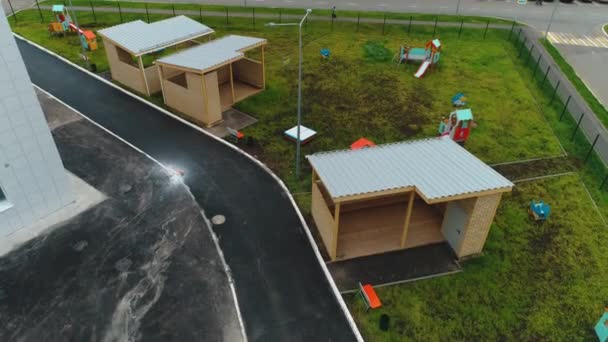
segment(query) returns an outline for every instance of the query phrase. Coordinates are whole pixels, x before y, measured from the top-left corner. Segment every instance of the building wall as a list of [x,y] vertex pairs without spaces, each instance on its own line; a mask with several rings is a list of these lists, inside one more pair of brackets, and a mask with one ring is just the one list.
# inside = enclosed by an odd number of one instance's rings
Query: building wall
[[334,259],[336,255],[331,255],[335,237],[334,230],[334,220],[333,215],[329,209],[317,184],[313,182],[312,189],[312,200],[311,209],[312,215],[320,235],[326,248],[332,259]]
[[[167,106],[177,110],[187,115],[196,121],[203,123],[205,112],[203,97],[202,75],[186,72],[187,89],[166,79],[161,82],[163,82],[164,96]],[[175,69],[163,68],[164,77],[174,76],[176,74]]]
[[264,76],[263,74],[264,70],[263,65],[259,62],[249,59],[244,58],[233,63],[233,73],[235,80],[239,80],[246,83],[259,88],[264,88]]
[[73,198],[69,189],[68,179],[54,142],[19,51],[4,14],[0,6],[0,183],[5,199],[0,202],[0,238],[29,225],[70,203]]
[[119,57],[119,52],[114,44],[110,41],[104,38],[103,40],[112,79],[117,81],[126,86],[142,94],[146,94],[146,86],[140,69],[136,66],[123,62]]
[[144,69],[146,77],[150,92],[150,94],[155,94],[161,92],[161,87],[159,74],[157,65],[153,65]]
[[478,197],[474,203],[470,217],[460,246],[456,252],[458,257],[460,258],[481,253],[485,244],[490,228],[495,216],[496,211],[500,202],[502,193],[488,195]]

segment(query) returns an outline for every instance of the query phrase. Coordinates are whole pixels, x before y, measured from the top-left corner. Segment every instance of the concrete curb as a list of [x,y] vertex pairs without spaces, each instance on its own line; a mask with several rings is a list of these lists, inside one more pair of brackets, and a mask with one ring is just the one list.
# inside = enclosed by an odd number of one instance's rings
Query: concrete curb
[[[363,342],[364,340],[353,319],[325,263],[308,226],[293,197],[282,180],[266,165],[252,156],[233,145],[205,131],[201,128],[150,102],[116,85],[70,61],[43,47],[13,32],[15,37],[51,55],[106,84],[126,94],[131,97],[148,105],[166,115],[196,130],[234,150],[252,161],[274,178],[283,190],[289,199],[300,220],[310,244],[325,275],[337,301],[341,308],[357,340]],[[164,165],[134,146],[120,138],[119,139],[161,165],[166,168]],[[102,126],[90,119],[88,120],[115,136],[118,136]]]

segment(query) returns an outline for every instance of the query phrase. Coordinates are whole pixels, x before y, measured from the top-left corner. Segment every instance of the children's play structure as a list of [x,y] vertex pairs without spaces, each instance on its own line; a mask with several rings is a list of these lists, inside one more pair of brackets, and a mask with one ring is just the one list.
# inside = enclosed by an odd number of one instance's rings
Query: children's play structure
[[542,221],[546,220],[549,216],[551,211],[550,206],[543,201],[536,202],[532,199],[528,212],[531,218],[536,221]]
[[374,142],[363,137],[361,137],[361,138],[351,144],[350,147],[353,150],[364,148],[366,148],[376,146],[376,145]]
[[[223,122],[222,112],[230,107],[235,103],[261,91],[265,88],[264,46],[268,43],[265,39],[245,36],[229,35],[213,41],[193,47],[159,59],[155,62],[158,68],[157,80],[159,78],[164,100],[166,105],[186,115],[192,120],[209,127]],[[254,60],[252,56],[259,56],[260,60]],[[255,49],[259,49],[256,54],[252,54]]]
[[397,61],[399,63],[406,63],[410,61],[415,62],[420,62],[421,64],[414,76],[419,79],[428,72],[432,67],[434,65],[439,62],[440,58],[442,45],[439,39],[433,39],[426,44],[424,48],[411,48],[405,45],[400,46]]
[[330,49],[326,48],[324,48],[320,50],[320,56],[325,59],[329,58],[330,56]]
[[465,143],[469,136],[471,128],[474,122],[472,111],[469,109],[460,109],[450,113],[449,118],[443,118],[439,125],[438,132],[440,136],[449,136],[453,140],[461,144]]
[[51,22],[48,27],[49,34],[64,34],[67,32],[78,32],[83,47],[91,51],[97,50],[98,48],[95,34],[89,30],[83,30],[77,27],[73,22],[67,8],[63,5],[53,5],[51,10],[56,21]]
[[395,143],[366,148],[316,153],[307,157],[313,169],[311,212],[321,238],[331,260],[342,260],[431,244],[447,242],[459,259],[479,254],[482,250],[503,192],[511,192],[513,184],[447,136]]
[[453,105],[453,106],[460,107],[466,105],[466,98],[464,93],[458,93],[452,97],[451,101]]
[[595,326],[595,331],[597,336],[599,340],[599,342],[608,342],[608,307],[606,307],[604,313],[600,319]]
[[215,30],[185,16],[177,16],[149,24],[140,20],[130,22],[103,29],[98,31],[103,40],[112,79],[142,94],[150,95],[161,91],[158,69],[156,65],[145,66],[142,57],[160,53],[164,50],[173,47],[198,45],[196,39],[206,36],[210,39]]

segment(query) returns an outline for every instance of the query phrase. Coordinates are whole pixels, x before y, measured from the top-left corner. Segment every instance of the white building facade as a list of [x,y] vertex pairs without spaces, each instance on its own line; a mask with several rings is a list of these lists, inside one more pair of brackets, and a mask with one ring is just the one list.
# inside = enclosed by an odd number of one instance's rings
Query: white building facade
[[69,204],[73,199],[69,186],[69,180],[32,85],[14,38],[12,34],[1,6],[0,7],[0,239],[18,230],[26,227]]

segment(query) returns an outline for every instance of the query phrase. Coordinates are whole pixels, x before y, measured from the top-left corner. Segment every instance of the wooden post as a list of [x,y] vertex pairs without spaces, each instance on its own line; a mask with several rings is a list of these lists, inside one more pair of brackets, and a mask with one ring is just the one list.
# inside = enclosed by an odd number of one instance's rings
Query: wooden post
[[141,54],[138,59],[138,62],[141,74],[142,74],[143,81],[145,85],[146,91],[146,95],[149,96],[150,96],[150,92],[144,67],[143,62]]
[[163,101],[166,106],[167,102],[166,104],[166,98],[164,90],[164,77],[162,64],[161,66],[159,63],[158,68],[159,76],[161,88],[161,90],[163,97]]
[[404,248],[406,243],[409,227],[415,196],[415,190],[410,193],[408,204],[402,235],[400,244],[401,248]]
[[262,46],[261,56],[262,70],[262,75],[263,89],[265,89],[265,46]]
[[335,205],[334,222],[334,236],[332,248],[330,252],[330,256],[332,260],[335,260],[337,255],[337,249],[339,234],[340,209],[341,203],[337,202]]
[[232,103],[234,104],[236,101],[234,86],[233,74],[233,70],[232,63],[230,63],[229,66],[230,78],[230,82],[232,98]]

